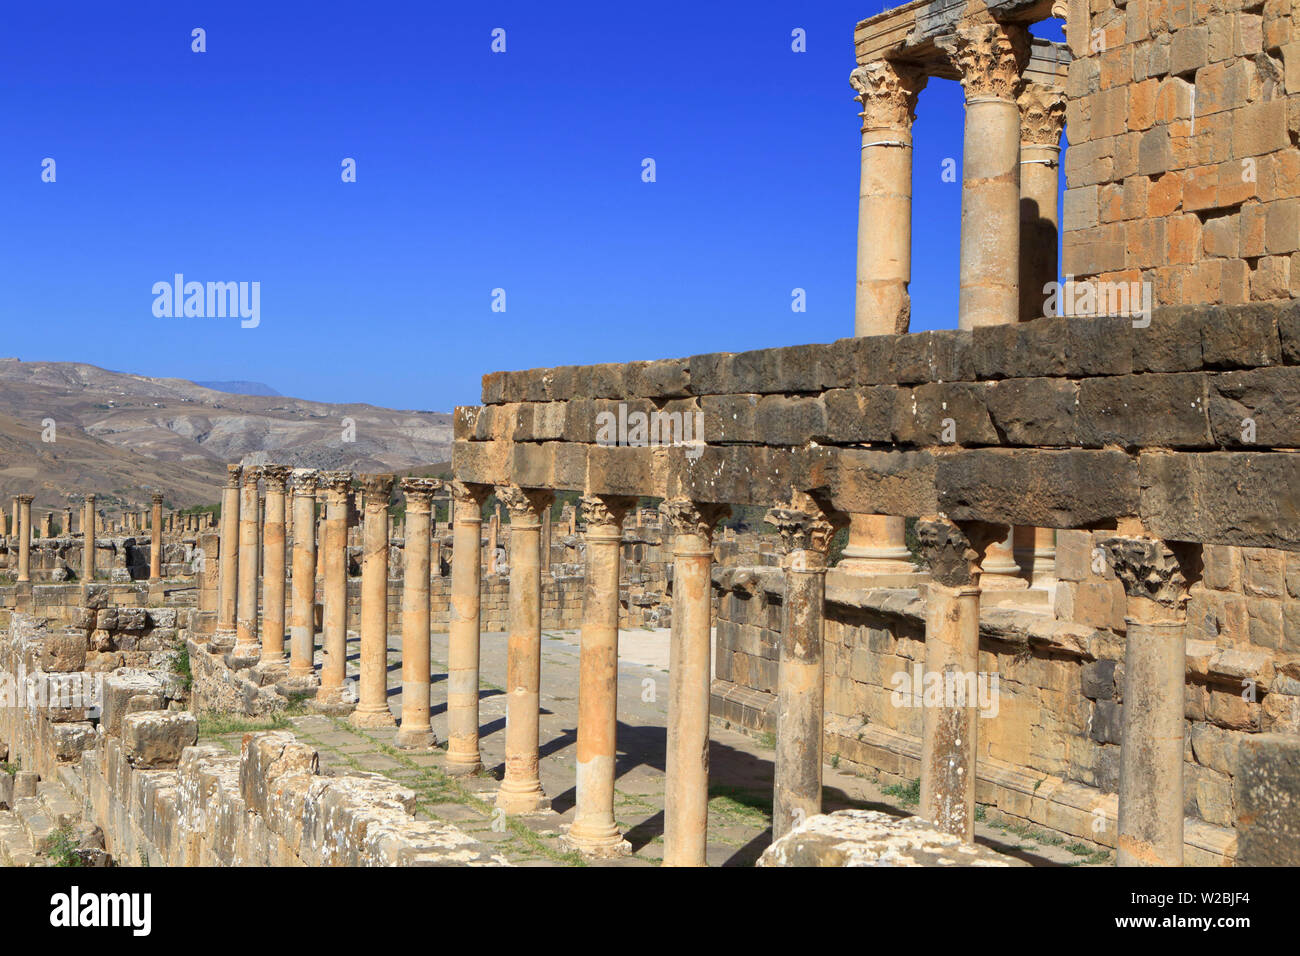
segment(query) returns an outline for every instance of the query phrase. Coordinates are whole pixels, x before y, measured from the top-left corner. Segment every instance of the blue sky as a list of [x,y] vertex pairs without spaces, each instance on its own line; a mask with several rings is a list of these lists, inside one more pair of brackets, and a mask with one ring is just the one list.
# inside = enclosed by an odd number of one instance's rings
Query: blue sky
[[[262,381],[294,397],[437,410],[478,402],[480,375],[492,370],[642,359],[830,340],[852,334],[859,132],[849,77],[854,23],[885,8],[881,2],[605,4],[245,2],[78,2],[58,5],[10,4],[0,24],[0,279],[5,290],[2,354],[30,360],[70,360],[150,375]],[[960,185],[940,181],[942,160],[961,157],[962,111],[958,84],[934,80],[922,95],[915,128],[913,331],[956,326]],[[178,273],[193,281],[260,281],[261,325],[246,330],[236,318],[155,318],[151,288]],[[790,311],[794,288],[806,289],[807,312]],[[357,182],[341,182],[343,158],[356,160]],[[808,52],[791,51],[793,29],[806,30]],[[191,52],[193,28],[205,29],[207,52]],[[45,157],[56,160],[56,183],[40,181]],[[505,29],[506,53],[491,52],[493,29]],[[642,160],[654,158],[657,182],[642,182]],[[491,311],[497,288],[505,290],[506,312]]]

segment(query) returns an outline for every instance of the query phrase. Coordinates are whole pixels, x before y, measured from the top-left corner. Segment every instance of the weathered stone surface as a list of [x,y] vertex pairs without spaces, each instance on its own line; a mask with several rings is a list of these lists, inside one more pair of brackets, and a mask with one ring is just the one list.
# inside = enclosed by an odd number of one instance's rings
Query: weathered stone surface
[[44,638],[41,666],[45,672],[72,672],[84,670],[88,645],[86,630],[79,628],[68,627],[52,631]]
[[1201,327],[1202,360],[1206,368],[1249,368],[1274,365],[1281,361],[1281,348],[1278,327],[1278,311],[1276,306],[1248,306],[1240,308],[1213,310]]
[[133,698],[143,697],[161,707],[165,698],[163,684],[155,675],[139,670],[122,670],[104,677],[100,724],[104,732],[116,736],[121,736],[123,719],[131,711],[130,704]]
[[1234,777],[1234,795],[1239,865],[1300,866],[1300,737],[1290,734],[1267,733],[1245,735],[1240,740]]
[[184,748],[197,743],[198,723],[194,715],[186,711],[143,711],[125,715],[122,720],[123,752],[132,766],[141,769],[173,768],[179,761]]
[[1210,378],[1209,415],[1215,443],[1222,447],[1300,447],[1300,367],[1274,367],[1241,372],[1230,372]]
[[935,484],[939,510],[955,520],[974,520],[1064,528],[1088,528],[1137,512],[1139,500],[1138,467],[1134,460],[1120,451],[974,449],[936,457]]
[[887,514],[907,516],[932,513],[936,510],[935,481],[935,459],[929,452],[879,451],[864,449],[810,448],[794,452],[792,479],[796,487],[815,495],[824,495],[837,510],[852,514]]
[[1091,447],[1113,445],[1125,447],[1208,447],[1211,443],[1207,411],[1208,401],[1207,376],[1195,373],[1183,374],[1152,374],[1106,377],[1082,380],[1079,387],[1079,444]]
[[1240,452],[1176,453],[1154,451],[1141,453],[1141,518],[1150,532],[1166,539],[1300,550],[1300,464],[1296,455]]
[[1030,378],[1006,380],[990,383],[983,396],[993,425],[1005,444],[1039,446],[1063,446],[1073,444],[1077,432],[1078,382],[1063,378]]
[[836,867],[877,866],[922,867],[929,866],[1020,866],[1028,864],[980,846],[965,843],[957,836],[941,832],[919,817],[895,817],[878,811],[862,810],[841,810],[833,813],[812,815],[766,849],[756,865],[764,867],[788,866]]

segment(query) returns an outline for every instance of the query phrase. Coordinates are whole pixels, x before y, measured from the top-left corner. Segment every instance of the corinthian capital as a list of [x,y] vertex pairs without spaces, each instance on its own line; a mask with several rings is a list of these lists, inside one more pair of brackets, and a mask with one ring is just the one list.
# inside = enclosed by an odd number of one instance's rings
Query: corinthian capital
[[416,477],[409,477],[401,479],[401,489],[408,504],[408,508],[414,512],[425,513],[429,512],[433,494],[442,488],[442,481],[435,479]]
[[542,513],[550,505],[554,498],[553,493],[548,490],[526,489],[511,484],[497,488],[497,498],[510,510],[512,522],[533,520],[540,521]]
[[950,35],[935,42],[948,56],[961,75],[961,80],[967,99],[978,96],[1015,100],[1021,73],[1029,58],[1030,42],[1028,31],[1023,25],[1003,23],[986,16],[963,23]]
[[377,474],[362,476],[362,485],[364,494],[363,501],[364,510],[368,513],[387,512],[395,479],[392,474]]
[[855,97],[862,105],[862,132],[877,129],[909,130],[914,121],[917,98],[927,79],[918,67],[896,61],[879,60],[855,68],[850,75],[850,84],[855,92]]
[[916,526],[919,549],[928,566],[934,581],[944,586],[953,588],[977,586],[979,582],[980,566],[990,545],[1006,537],[1008,530],[1007,526],[974,521],[964,521],[960,525],[943,516],[931,516],[920,519]]
[[239,487],[241,479],[242,466],[238,464],[227,464],[227,473],[226,488],[235,489]]
[[613,526],[620,529],[626,515],[636,504],[636,499],[631,497],[600,495],[586,495],[581,498],[582,511],[588,526]]
[[264,477],[267,483],[267,490],[281,493],[285,491],[287,482],[292,472],[292,467],[284,465],[267,465],[262,469]]
[[671,499],[662,503],[660,507],[661,515],[677,535],[697,535],[711,541],[716,524],[731,513],[730,505],[697,502],[686,499]]
[[782,540],[782,547],[786,560],[782,563],[793,570],[815,571],[825,569],[827,555],[836,531],[847,523],[847,516],[839,513],[827,512],[814,504],[797,502],[788,507],[784,506],[769,509],[764,520],[775,527]]
[[1194,553],[1181,554],[1162,541],[1148,538],[1116,536],[1105,540],[1102,544],[1110,558],[1115,573],[1123,585],[1129,597],[1144,598],[1170,610],[1180,611],[1188,598],[1188,586],[1199,578],[1200,569]]
[[490,485],[463,482],[457,479],[452,479],[446,486],[457,506],[457,512],[460,513],[462,507],[470,509],[477,520],[480,509],[492,490]]
[[1049,86],[1027,80],[1022,83],[1017,101],[1020,111],[1022,144],[1058,146],[1065,122],[1066,95],[1063,87]]

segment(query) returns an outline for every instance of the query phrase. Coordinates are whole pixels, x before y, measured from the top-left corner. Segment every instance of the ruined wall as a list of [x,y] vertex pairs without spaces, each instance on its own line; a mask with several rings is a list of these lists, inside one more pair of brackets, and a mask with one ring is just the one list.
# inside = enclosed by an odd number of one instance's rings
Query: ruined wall
[[1292,0],[1134,0],[1107,4],[1071,0],[1066,34],[1075,57],[1069,69],[1066,129],[1063,273],[1079,279],[1150,283],[1155,305],[1229,304],[1300,297],[1300,14]]

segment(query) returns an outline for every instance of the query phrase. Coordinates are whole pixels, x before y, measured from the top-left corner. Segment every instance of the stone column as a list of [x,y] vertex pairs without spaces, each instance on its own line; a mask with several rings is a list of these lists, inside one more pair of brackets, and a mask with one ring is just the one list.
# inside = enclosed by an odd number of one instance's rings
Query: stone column
[[586,496],[581,500],[586,519],[586,576],[583,599],[579,665],[576,794],[575,819],[565,839],[567,845],[587,855],[604,857],[630,853],[630,845],[622,836],[614,819],[614,794],[617,724],[619,589],[622,524],[627,512],[637,504],[634,497]]
[[52,528],[52,523],[53,513],[45,513],[42,518],[39,535],[40,539],[49,539],[53,537]]
[[504,486],[497,489],[497,498],[509,508],[511,516],[510,532],[509,629],[507,652],[507,711],[505,776],[497,796],[496,805],[510,815],[546,810],[548,802],[539,779],[539,715],[541,652],[541,614],[540,541],[541,515],[554,499],[550,491]]
[[[918,523],[917,531],[921,549],[929,564],[932,578],[926,590],[926,620],[924,682],[922,688],[913,688],[913,698],[923,706],[923,726],[919,815],[941,830],[973,843],[974,827],[979,671],[979,633],[981,562],[991,543],[1007,536],[1008,526],[970,522],[955,523],[933,515]],[[942,682],[943,693],[936,700],[927,691],[930,681]]]
[[479,741],[480,586],[481,580],[481,508],[491,490],[490,486],[453,481],[447,486],[455,501],[449,516],[453,525],[453,544],[451,562],[451,595],[449,613],[448,694],[447,716],[448,732],[447,772],[458,775],[476,772],[481,768]]
[[394,742],[399,748],[427,750],[437,743],[430,722],[431,698],[430,599],[430,516],[433,494],[443,486],[437,479],[403,478],[401,485],[406,504],[402,593],[402,702],[401,725]]
[[1103,543],[1127,595],[1121,751],[1118,794],[1119,810],[1116,862],[1121,866],[1179,866],[1183,865],[1186,640],[1185,635],[1187,589],[1200,577],[1200,545],[1177,545],[1142,537],[1113,537]]
[[542,517],[541,548],[541,569],[543,573],[549,572],[551,563],[552,523],[551,509],[547,508]]
[[495,574],[497,570],[497,551],[499,539],[500,512],[498,503],[496,512],[489,518],[488,559],[488,575]]
[[95,519],[95,495],[87,494],[84,499],[83,514],[83,569],[82,573],[83,587],[87,587],[94,582],[95,568],[95,540],[96,536]]
[[264,669],[283,670],[285,665],[286,603],[285,599],[286,563],[286,534],[285,530],[286,484],[293,470],[287,465],[267,465],[262,469],[266,487],[263,535],[263,618],[261,660]]
[[362,481],[364,496],[363,555],[362,567],[359,701],[350,721],[357,727],[394,727],[396,722],[389,709],[387,697],[387,646],[388,624],[387,592],[389,543],[388,536],[389,505],[394,479],[392,474],[364,475]]
[[315,537],[315,511],[318,471],[301,467],[293,472],[293,545],[290,632],[291,638],[288,686],[303,691],[318,685],[314,667],[314,636],[315,584],[317,551]]
[[0,539],[9,536],[9,523],[8,514],[0,507]]
[[240,503],[237,622],[235,645],[231,652],[232,660],[252,663],[260,656],[258,610],[258,528],[259,506],[258,483],[262,474],[259,465],[243,468]]
[[222,500],[219,556],[218,615],[213,641],[215,645],[231,647],[236,643],[236,619],[237,621],[240,512],[240,487],[242,468],[237,464],[228,464],[226,484],[223,489]]
[[[853,69],[849,81],[862,108],[857,255],[857,288],[855,304],[855,336],[906,333],[910,322],[910,297],[912,174],[912,126],[917,98],[927,79],[915,66],[882,59]],[[915,572],[905,542],[905,522],[902,517],[875,515],[851,516],[849,539],[837,568],[856,574],[903,574]]]
[[1017,322],[1020,311],[1019,270],[1020,232],[1020,110],[1016,101],[1020,75],[1029,55],[1029,35],[1024,25],[999,23],[985,13],[969,18],[949,37],[938,41],[961,74],[966,106],[963,160],[959,327],[963,329]]
[[[63,511],[62,520],[62,535],[70,538],[73,534],[73,510],[71,506],[67,506]],[[0,537],[4,533],[0,530]]]
[[150,582],[161,581],[162,525],[162,510],[163,494],[155,493],[151,496],[152,508],[150,556]]
[[773,839],[777,839],[822,809],[824,690],[823,629],[826,559],[837,526],[844,522],[846,516],[827,513],[805,495],[798,495],[790,506],[770,509],[765,520],[774,526],[782,538],[785,591],[782,608],[782,627],[778,676],[776,750],[774,770]]
[[346,688],[347,554],[348,522],[351,476],[348,472],[333,471],[320,474],[320,485],[325,488],[326,516],[321,548],[323,595],[322,645],[323,659],[316,701],[319,709],[345,711],[351,709],[352,702]]
[[673,549],[674,558],[666,765],[664,866],[704,866],[706,862],[711,664],[711,567],[713,559],[712,537],[717,523],[730,513],[730,507],[671,498],[661,506],[661,525],[670,525],[674,534]]
[[18,523],[19,547],[17,583],[30,583],[30,552],[32,536],[31,511],[31,506],[34,496],[30,494],[20,494],[17,499],[19,503],[19,519]]
[[[1050,283],[1058,282],[1059,213],[1058,209],[1060,140],[1064,125],[1066,97],[1063,88],[1034,81],[1024,81],[1017,100],[1020,117],[1020,321],[1029,321],[1042,316]],[[1013,532],[1014,559],[1033,587],[1049,587],[1055,580],[1055,528],[1016,527]]]

